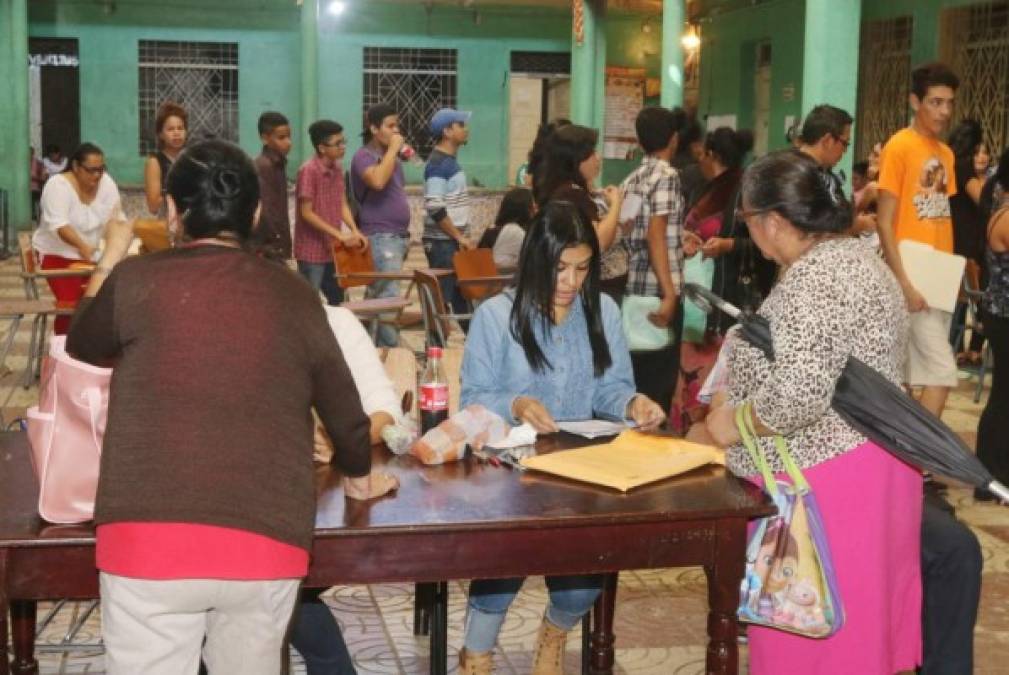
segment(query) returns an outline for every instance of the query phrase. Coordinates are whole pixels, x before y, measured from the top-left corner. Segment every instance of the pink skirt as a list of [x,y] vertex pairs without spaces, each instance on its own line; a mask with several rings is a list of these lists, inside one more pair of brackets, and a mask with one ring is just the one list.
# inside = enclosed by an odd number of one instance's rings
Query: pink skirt
[[897,459],[870,441],[844,454],[803,471],[816,496],[836,570],[845,620],[843,627],[835,635],[824,639],[809,638],[758,626],[748,627],[750,675],[826,675],[831,674],[888,675],[915,668],[921,661],[922,589],[920,573],[920,549],[922,506],[922,480],[920,472]]

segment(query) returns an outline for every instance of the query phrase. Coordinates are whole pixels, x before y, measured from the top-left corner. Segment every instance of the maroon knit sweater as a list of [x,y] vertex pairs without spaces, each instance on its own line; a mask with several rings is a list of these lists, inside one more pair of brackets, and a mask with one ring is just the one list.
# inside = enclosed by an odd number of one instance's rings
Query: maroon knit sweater
[[115,359],[95,514],[96,524],[129,521],[198,523],[242,529],[310,550],[315,512],[312,406],[316,409],[337,448],[335,460],[348,476],[366,475],[370,469],[369,424],[350,373],[315,291],[294,272],[237,249],[220,246],[202,246],[165,251],[123,261],[113,270],[96,297],[80,303],[68,337],[67,350],[81,360],[94,363]]

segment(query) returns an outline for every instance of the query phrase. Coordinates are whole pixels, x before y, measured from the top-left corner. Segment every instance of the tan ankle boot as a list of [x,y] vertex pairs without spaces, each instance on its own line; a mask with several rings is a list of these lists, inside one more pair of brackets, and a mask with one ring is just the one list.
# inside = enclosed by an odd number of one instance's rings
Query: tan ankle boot
[[468,652],[464,647],[460,652],[460,667],[459,671],[460,675],[491,675],[492,671],[492,652]]
[[544,618],[541,624],[534,653],[531,675],[563,675],[563,663],[567,631],[560,629]]

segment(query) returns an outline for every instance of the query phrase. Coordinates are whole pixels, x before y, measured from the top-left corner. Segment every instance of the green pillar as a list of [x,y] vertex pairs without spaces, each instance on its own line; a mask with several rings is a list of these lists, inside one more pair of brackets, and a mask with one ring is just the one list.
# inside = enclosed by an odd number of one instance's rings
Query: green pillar
[[14,230],[31,228],[31,205],[29,171],[30,128],[29,123],[28,52],[28,33],[27,0],[0,0],[0,73],[8,84],[8,89],[0,106],[0,125],[3,129],[0,139],[0,188],[6,190],[9,201],[8,212],[12,234]]
[[604,135],[605,115],[605,94],[607,55],[606,12],[605,8],[600,7],[596,12],[595,49],[595,63],[593,73],[593,113],[591,126],[599,131],[600,155]]
[[[802,110],[804,114],[819,104],[826,103],[842,108],[854,117],[856,112],[859,54],[861,0],[806,0],[802,90]],[[850,149],[836,167],[850,175],[852,158]]]
[[598,0],[583,0],[583,40],[580,45],[577,41],[573,23],[572,34],[571,103],[570,108],[571,118],[574,123],[587,126],[593,126],[595,122],[597,67],[597,32],[601,28],[596,21],[600,12]]
[[669,108],[682,105],[683,101],[684,77],[683,72],[683,50],[681,44],[681,38],[684,30],[685,12],[685,0],[663,0],[662,27],[661,91],[660,96],[660,102],[663,107]]
[[319,80],[318,73],[319,0],[304,0],[301,9],[301,110],[302,129],[293,130],[301,140],[301,162],[310,157],[315,152],[307,133],[308,126],[319,118],[318,93]]

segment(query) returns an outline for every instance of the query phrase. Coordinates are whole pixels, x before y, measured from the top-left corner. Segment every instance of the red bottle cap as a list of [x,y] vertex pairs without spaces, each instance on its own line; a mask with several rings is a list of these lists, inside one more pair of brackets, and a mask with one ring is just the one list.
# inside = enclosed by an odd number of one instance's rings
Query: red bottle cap
[[429,346],[426,352],[428,358],[441,358],[443,354],[443,348],[436,346]]

